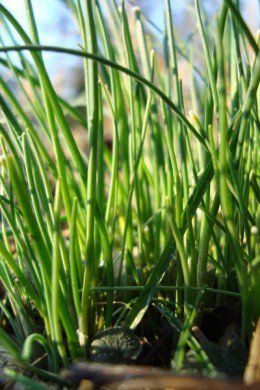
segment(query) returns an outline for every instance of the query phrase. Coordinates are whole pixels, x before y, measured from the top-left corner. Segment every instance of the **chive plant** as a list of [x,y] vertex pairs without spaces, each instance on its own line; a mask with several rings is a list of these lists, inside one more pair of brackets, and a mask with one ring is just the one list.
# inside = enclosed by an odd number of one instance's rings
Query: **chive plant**
[[[0,276],[5,292],[0,308],[1,313],[0,344],[16,361],[35,373],[53,380],[59,380],[56,374],[60,368],[88,354],[88,348],[96,332],[105,328],[121,325],[135,330],[149,305],[153,305],[181,333],[174,358],[176,371],[181,370],[186,344],[195,351],[196,358],[207,366],[209,362],[189,330],[210,293],[214,307],[231,295],[241,302],[242,312],[241,337],[248,338],[259,315],[260,266],[259,261],[259,154],[259,122],[257,96],[260,74],[259,45],[241,14],[237,2],[224,0],[210,31],[206,27],[207,17],[199,0],[194,1],[194,22],[199,27],[192,39],[202,46],[202,56],[182,49],[182,42],[177,37],[170,1],[165,1],[165,29],[154,34],[150,28],[156,28],[139,9],[122,1],[119,8],[115,0],[66,0],[78,26],[81,40],[77,49],[41,45],[31,0],[24,0],[29,26],[29,34],[4,5],[0,4],[1,29],[12,43],[8,47],[1,36],[0,65],[12,78],[19,93],[15,94],[2,71],[0,82],[1,121],[0,126],[1,157],[0,174],[1,183]],[[53,52],[60,58],[70,55],[81,57],[84,64],[85,104],[84,113],[56,93],[44,63],[45,51]],[[183,91],[186,80],[180,80],[180,59],[186,61],[190,71],[189,100]],[[89,145],[85,151],[76,141],[73,130],[79,126]],[[37,357],[36,343],[46,354],[45,363],[32,364]],[[104,130],[109,130],[112,140],[112,150],[105,142]],[[14,61],[11,52],[17,53],[18,65]],[[132,32],[135,28],[139,32],[136,38]]]

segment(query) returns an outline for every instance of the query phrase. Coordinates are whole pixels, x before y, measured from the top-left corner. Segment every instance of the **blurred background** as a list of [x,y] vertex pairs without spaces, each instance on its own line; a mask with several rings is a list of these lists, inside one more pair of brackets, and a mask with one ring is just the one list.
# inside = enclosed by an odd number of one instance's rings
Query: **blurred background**
[[[40,38],[42,44],[72,47],[76,48],[81,41],[78,33],[77,26],[73,18],[72,13],[66,4],[66,0],[32,0],[36,19],[38,26]],[[80,88],[82,73],[82,61],[77,58],[70,56],[63,56],[61,61],[60,55],[52,54],[44,54],[48,70],[59,92],[66,98],[74,98],[77,94]],[[189,39],[196,29],[196,24],[193,9],[193,0],[172,0],[173,18],[176,30],[177,39],[181,38],[182,43]],[[159,29],[163,30],[164,26],[164,0],[126,0],[130,22],[133,12],[134,6],[140,6],[147,16]],[[240,0],[241,10],[254,34],[256,33],[259,28],[260,13],[259,12],[259,0]],[[6,6],[11,13],[16,17],[26,30],[28,30],[24,5],[23,0],[1,0],[2,4]],[[206,10],[210,23],[213,15],[220,8],[221,0],[204,0],[200,2],[202,7]],[[151,28],[157,39],[158,51],[163,36],[155,28]],[[0,34],[5,46],[9,43],[7,37],[3,28],[0,28]],[[185,67],[182,72],[185,74]],[[102,6],[102,0],[99,2]]]

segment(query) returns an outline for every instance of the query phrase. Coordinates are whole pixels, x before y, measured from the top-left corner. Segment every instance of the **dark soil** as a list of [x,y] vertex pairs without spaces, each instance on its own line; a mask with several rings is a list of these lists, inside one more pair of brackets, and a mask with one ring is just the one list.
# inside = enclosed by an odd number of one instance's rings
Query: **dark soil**
[[[132,367],[137,367],[139,376],[148,375],[150,369],[146,370],[144,366],[154,367],[156,375],[162,375],[156,369],[170,369],[179,334],[157,308],[151,304],[134,333],[124,328],[113,328],[100,333],[95,340],[95,349],[90,351],[91,363],[100,363],[97,367],[86,364],[79,369],[77,365],[70,368],[67,372],[71,384],[70,388],[76,388],[82,378],[92,380],[93,370],[97,373],[99,383],[105,383],[109,380],[107,372],[111,373],[111,366],[106,370],[103,364],[115,363],[118,369],[126,364],[130,365],[125,374],[131,373]],[[193,334],[199,342],[202,348],[207,355],[217,374],[215,377],[229,379],[242,379],[248,356],[248,348],[240,339],[241,310],[240,306],[235,299],[230,299],[213,309],[202,309],[192,330]],[[189,357],[188,349],[185,361],[183,375],[201,376],[205,374]],[[102,345],[102,339],[105,335],[105,346]],[[136,370],[133,368],[133,376]],[[117,332],[119,336],[115,338]],[[101,351],[97,350],[101,347]]]

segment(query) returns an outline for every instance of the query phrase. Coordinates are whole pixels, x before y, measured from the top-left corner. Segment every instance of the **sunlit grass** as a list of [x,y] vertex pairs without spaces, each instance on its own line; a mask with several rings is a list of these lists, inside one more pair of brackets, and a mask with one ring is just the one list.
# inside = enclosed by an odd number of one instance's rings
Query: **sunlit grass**
[[[0,77],[0,103],[3,116],[0,124],[1,144],[1,206],[0,276],[6,292],[1,308],[2,320],[8,323],[11,334],[0,328],[0,344],[19,362],[36,373],[54,378],[59,368],[86,354],[89,345],[97,331],[111,326],[122,325],[135,329],[149,305],[153,304],[181,333],[175,357],[176,369],[181,370],[186,344],[194,350],[198,359],[208,365],[207,358],[198,351],[197,342],[188,332],[208,293],[215,294],[214,306],[230,295],[242,301],[242,338],[248,338],[259,315],[260,277],[259,254],[259,165],[257,149],[259,145],[257,91],[260,75],[260,62],[258,44],[237,9],[230,0],[223,1],[219,14],[211,25],[211,33],[205,28],[204,15],[197,0],[194,6],[205,62],[205,66],[199,69],[198,52],[190,58],[189,47],[185,53],[176,42],[170,2],[166,0],[164,42],[162,52],[154,52],[146,27],[149,22],[138,8],[134,10],[135,26],[138,30],[138,42],[133,39],[124,1],[118,10],[115,1],[105,1],[109,6],[109,15],[104,15],[98,1],[67,1],[83,39],[78,49],[41,46],[31,1],[25,0],[29,29],[29,35],[4,6],[0,4],[1,25],[13,41],[13,46],[0,48],[0,65],[10,70],[19,90],[17,98],[4,77]],[[41,54],[46,51],[56,52],[61,62],[69,55],[81,57],[84,62],[85,101],[83,113],[57,95],[47,71]],[[189,62],[191,113],[184,97],[182,81],[179,76],[179,56]],[[35,355],[34,343],[40,343],[47,353],[47,367],[31,365]],[[73,130],[79,124],[88,141],[88,150],[83,150],[76,141]],[[104,139],[107,123],[113,140],[111,151]],[[19,66],[13,64],[9,52],[16,52],[20,61]],[[115,294],[121,303],[120,309],[114,304]],[[14,37],[14,30],[19,36],[19,44]]]

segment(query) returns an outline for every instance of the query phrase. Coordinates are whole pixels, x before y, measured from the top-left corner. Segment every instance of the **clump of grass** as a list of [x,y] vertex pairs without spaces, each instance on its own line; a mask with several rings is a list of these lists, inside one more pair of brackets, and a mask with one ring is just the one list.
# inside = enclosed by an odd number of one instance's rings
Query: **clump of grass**
[[[98,1],[66,0],[78,24],[82,40],[79,50],[41,46],[31,0],[24,0],[31,32],[26,32],[16,19],[4,6],[0,5],[1,23],[14,45],[6,47],[2,41],[0,64],[10,71],[19,91],[18,99],[4,78],[0,76],[1,134],[1,207],[0,276],[6,292],[1,305],[1,317],[11,331],[0,328],[0,344],[19,362],[34,372],[53,380],[59,368],[84,355],[96,332],[110,326],[121,325],[134,329],[139,323],[149,305],[153,303],[181,333],[176,354],[176,368],[181,369],[186,343],[202,358],[196,340],[188,333],[200,306],[209,292],[215,293],[215,306],[228,294],[242,301],[242,338],[249,337],[259,314],[259,291],[260,276],[259,253],[259,170],[257,148],[259,144],[259,124],[257,95],[260,73],[260,61],[258,44],[241,15],[238,7],[230,0],[224,0],[211,33],[205,27],[206,15],[201,10],[198,0],[194,4],[198,30],[196,38],[201,40],[204,65],[200,69],[198,58],[181,49],[176,37],[170,1],[165,1],[165,26],[162,51],[154,52],[147,26],[149,22],[139,9],[134,9],[134,23],[138,33],[138,43],[133,39],[124,0],[118,9],[115,1],[104,1],[106,14]],[[74,55],[84,60],[85,114],[59,96],[53,86],[45,66],[43,55],[45,51],[57,52],[57,56]],[[179,76],[179,56],[190,64],[190,105],[184,97],[183,83]],[[48,371],[32,364],[37,354],[34,346],[37,342],[46,351]],[[88,150],[81,150],[74,137],[73,127],[79,125],[88,142]],[[104,116],[108,118],[113,139],[111,151],[105,142],[104,129]],[[14,65],[10,52],[16,52],[21,65]],[[209,267],[213,273],[214,285],[209,281]],[[120,303],[119,309],[115,302],[115,293]]]

